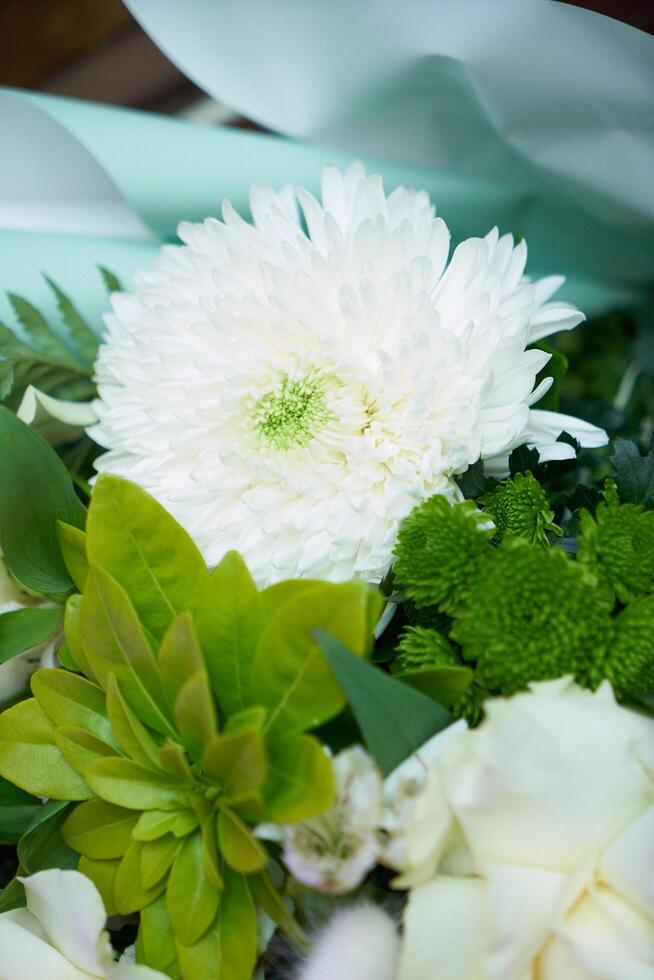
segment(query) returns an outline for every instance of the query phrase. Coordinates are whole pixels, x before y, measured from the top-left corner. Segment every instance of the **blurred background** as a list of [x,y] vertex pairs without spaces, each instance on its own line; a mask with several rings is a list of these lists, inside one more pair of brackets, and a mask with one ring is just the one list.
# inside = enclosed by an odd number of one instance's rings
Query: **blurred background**
[[[204,122],[217,122],[240,126],[251,126],[249,122],[209,99],[176,69],[141,29],[120,0],[0,0],[0,84],[166,113],[182,114]],[[654,0],[567,0],[581,6],[608,15],[650,33],[654,33]]]

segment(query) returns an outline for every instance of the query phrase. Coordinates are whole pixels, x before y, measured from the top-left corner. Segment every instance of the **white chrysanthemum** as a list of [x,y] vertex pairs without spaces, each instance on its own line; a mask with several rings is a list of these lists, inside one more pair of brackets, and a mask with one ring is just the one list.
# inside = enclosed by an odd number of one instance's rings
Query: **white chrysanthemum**
[[[549,380],[534,388],[536,374],[548,361],[547,353],[525,347],[552,333],[573,327],[584,318],[573,306],[548,300],[564,280],[555,276],[533,283],[523,276],[527,246],[493,230],[486,238],[466,240],[456,249],[448,266],[449,232],[424,193],[398,188],[386,198],[380,176],[368,176],[357,162],[344,173],[326,167],[322,182],[322,206],[305,190],[253,188],[250,201],[254,224],[247,223],[225,202],[222,219],[179,226],[184,246],[166,246],[152,270],[137,276],[135,296],[116,295],[97,365],[99,422],[90,434],[110,451],[98,460],[98,470],[120,474],[144,486],[178,518],[214,565],[230,547],[241,551],[260,584],[295,576],[380,580],[388,567],[399,524],[417,502],[437,492],[457,496],[456,477],[481,456],[496,473],[512,448],[524,443],[537,446],[546,458],[571,452],[555,440],[563,428],[591,447],[605,442],[604,433],[575,419],[529,408],[545,393]],[[303,209],[306,233],[298,213],[296,197]]]

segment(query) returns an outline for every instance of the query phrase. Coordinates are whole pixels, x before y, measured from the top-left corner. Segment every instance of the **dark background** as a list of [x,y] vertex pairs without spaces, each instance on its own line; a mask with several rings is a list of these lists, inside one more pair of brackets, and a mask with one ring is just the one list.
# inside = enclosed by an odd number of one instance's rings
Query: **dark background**
[[[197,102],[202,93],[175,68],[140,28],[120,0],[0,0],[0,84],[170,113],[181,111]],[[576,4],[616,18],[649,33],[654,33],[654,0],[568,0]],[[226,120],[241,125],[248,124],[243,120]]]

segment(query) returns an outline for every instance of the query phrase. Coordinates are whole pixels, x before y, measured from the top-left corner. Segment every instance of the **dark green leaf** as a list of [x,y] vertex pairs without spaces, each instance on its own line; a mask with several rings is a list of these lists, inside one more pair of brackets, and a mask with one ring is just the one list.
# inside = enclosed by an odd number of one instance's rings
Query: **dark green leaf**
[[104,266],[97,266],[101,275],[106,289],[108,293],[117,292],[122,291],[122,286],[118,277]]
[[0,615],[0,663],[4,662],[15,655],[45,643],[51,636],[61,621],[61,611],[58,607],[53,609],[43,608],[24,608]]
[[618,493],[623,502],[637,503],[649,507],[654,506],[654,441],[647,455],[642,456],[636,444],[625,439],[619,438],[614,441],[614,448],[610,461],[615,472],[615,477]]
[[53,292],[57,301],[57,305],[63,321],[68,329],[68,338],[72,346],[82,363],[91,366],[96,358],[99,344],[99,339],[68,297],[57,285],[53,280],[45,276],[46,281]]

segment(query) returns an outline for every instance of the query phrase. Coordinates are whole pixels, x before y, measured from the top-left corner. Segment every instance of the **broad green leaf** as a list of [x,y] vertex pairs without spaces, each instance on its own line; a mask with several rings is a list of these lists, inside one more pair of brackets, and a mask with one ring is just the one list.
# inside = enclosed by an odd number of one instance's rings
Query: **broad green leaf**
[[108,758],[96,762],[87,772],[88,783],[98,796],[114,804],[136,810],[158,809],[169,810],[184,806],[186,802],[182,787],[169,776],[146,768],[128,759],[116,758]]
[[178,838],[183,837],[197,828],[198,822],[196,815],[192,810],[183,810],[169,811],[149,810],[142,813],[133,832],[134,838],[146,842],[155,840],[171,831]]
[[86,533],[77,527],[58,520],[57,525],[58,539],[64,561],[72,579],[79,591],[83,591],[89,567],[86,552]]
[[58,540],[56,524],[59,519],[80,528],[84,525],[85,511],[75,493],[69,474],[53,450],[34,432],[7,409],[0,405],[0,458],[6,462],[0,470],[0,545],[6,564],[19,581],[30,590],[49,595],[64,594],[74,585],[64,563]]
[[104,568],[127,592],[142,623],[159,640],[174,617],[182,612],[194,609],[199,595],[207,580],[207,570],[201,555],[192,540],[170,514],[147,493],[135,485],[115,476],[104,474],[98,478],[91,501],[87,524],[87,552],[90,563]]
[[151,768],[160,769],[159,747],[147,730],[132,711],[123,697],[114,674],[107,679],[106,696],[106,705],[113,732],[124,752],[133,760]]
[[72,659],[80,672],[94,682],[96,679],[82,645],[81,630],[81,610],[82,596],[78,594],[72,594],[67,600],[64,613],[64,625],[67,647]]
[[83,856],[79,859],[78,870],[93,882],[101,895],[107,916],[112,916],[118,914],[118,910],[115,897],[115,881],[120,864],[120,860],[95,860]]
[[202,835],[198,832],[184,840],[175,860],[169,877],[166,895],[167,908],[177,940],[185,946],[192,946],[203,936],[215,918],[220,900],[220,894],[209,882],[204,869],[203,858]]
[[343,694],[312,632],[317,626],[326,629],[362,656],[371,649],[373,638],[373,630],[383,604],[380,595],[363,583],[353,582],[337,585],[328,583],[299,592],[280,606],[260,635],[252,668],[252,693],[254,702],[265,705],[269,709],[268,732],[277,735],[288,734],[319,725],[338,712],[344,704]]
[[118,807],[97,798],[79,804],[68,817],[62,828],[62,836],[70,847],[87,857],[98,860],[121,858],[132,841],[132,832],[139,818],[133,811]]
[[310,818],[324,811],[333,804],[335,791],[334,777],[331,760],[318,740],[309,735],[291,735],[274,739],[267,743],[269,758],[269,774],[264,787],[265,820],[282,823],[289,823]]
[[262,870],[269,858],[266,850],[243,821],[232,811],[226,808],[220,811],[218,817],[218,841],[220,850],[226,862],[233,870],[246,874],[250,874]]
[[144,887],[149,888],[156,886],[167,873],[170,868],[181,845],[180,841],[170,833],[154,841],[143,843],[141,854],[141,880]]
[[191,676],[204,669],[204,664],[193,626],[193,620],[189,613],[183,613],[174,619],[164,636],[161,643],[157,659],[161,682],[171,713],[181,689]]
[[149,888],[144,885],[141,874],[141,859],[143,850],[146,845],[136,840],[130,844],[117,869],[114,884],[114,893],[118,912],[122,915],[128,915],[141,909],[152,903],[165,890],[165,879],[159,881],[153,886]]
[[37,798],[21,789],[11,782],[0,777],[0,805],[28,805],[39,802]]
[[641,504],[648,509],[654,505],[654,438],[648,451],[644,457],[635,443],[622,438],[616,438],[613,445],[613,453],[609,459],[613,467],[620,501]]
[[194,781],[193,774],[183,747],[177,742],[167,741],[165,745],[159,750],[159,760],[164,771],[168,773],[182,784],[185,783],[192,784]]
[[379,668],[362,660],[335,638],[322,631],[317,631],[317,637],[346,696],[357,720],[366,745],[386,775],[421,746],[424,742],[451,722],[451,715],[435,701],[409,686],[391,678]]
[[0,714],[0,774],[21,788],[37,796],[43,796],[58,800],[84,800],[93,795],[85,781],[69,764],[55,743],[53,726],[35,698],[22,701]]
[[122,587],[104,571],[95,567],[90,570],[81,607],[81,635],[85,653],[96,675],[102,684],[106,685],[110,672],[115,674],[125,699],[144,723],[161,734],[175,735],[166,713],[165,699],[154,656],[144,635],[134,608]]
[[465,692],[472,682],[473,672],[470,668],[453,666],[439,666],[401,672],[393,675],[395,679],[407,684],[449,709]]
[[55,729],[54,735],[55,743],[67,761],[80,775],[84,775],[87,769],[96,762],[102,759],[117,757],[116,750],[106,742],[82,728],[74,726],[62,726]]
[[104,693],[101,688],[85,678],[58,668],[39,670],[32,676],[31,683],[32,690],[41,707],[55,726],[73,726],[80,727],[117,748],[111,725],[107,717]]
[[57,651],[57,658],[61,666],[65,669],[74,673],[80,673],[78,666],[72,657],[67,643],[63,642]]
[[267,914],[294,942],[302,948],[308,944],[308,939],[303,929],[289,910],[288,906],[279,892],[275,887],[268,871],[266,870],[248,877],[248,884],[253,898],[257,907]]
[[207,747],[202,762],[204,771],[223,788],[226,797],[231,803],[249,798],[260,790],[267,772],[267,764],[266,753],[262,735],[261,722],[259,717],[258,723],[214,737]]
[[23,835],[27,827],[41,808],[41,804],[36,800],[30,804],[14,804],[0,803],[0,845],[16,844]]
[[[17,875],[28,876],[42,870],[53,868],[71,869],[77,866],[78,856],[64,841],[61,834],[61,828],[70,810],[70,805],[65,802],[50,801],[40,807],[18,843],[17,852],[19,863]],[[24,886],[15,878],[5,889],[0,897],[0,913],[25,904]]]
[[53,280],[45,276],[46,281],[55,295],[61,317],[68,330],[68,337],[77,355],[81,362],[90,366],[96,359],[99,343],[99,339],[68,297],[57,285]]
[[201,940],[193,945],[183,945],[178,937],[177,947],[179,963],[185,980],[247,980],[251,980],[258,954],[258,941],[256,911],[245,877],[226,869],[225,886],[220,911],[212,927]]
[[15,655],[47,642],[53,633],[61,623],[61,610],[57,608],[26,608],[0,614],[0,665]]
[[191,760],[201,760],[204,749],[217,732],[217,719],[215,705],[206,674],[203,669],[191,677],[182,688],[175,703],[174,714],[177,729]]
[[252,662],[258,636],[264,624],[263,614],[259,607],[257,589],[242,558],[234,551],[227,553],[212,573],[204,589],[196,613],[197,628],[211,682],[223,714],[229,715],[251,703],[249,691]]
[[180,977],[179,971],[175,972],[176,962],[176,953],[173,930],[168,913],[164,896],[161,896],[141,911],[139,929],[136,945],[136,957],[137,963],[146,965],[153,969],[163,971],[170,977]]

